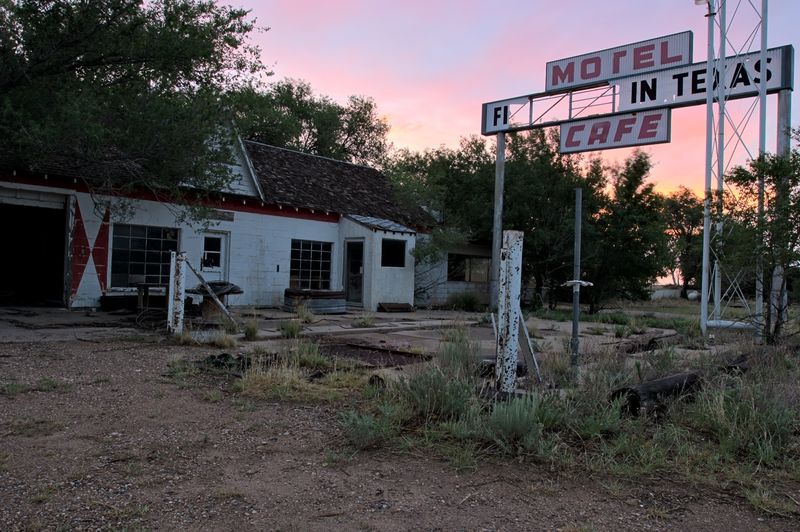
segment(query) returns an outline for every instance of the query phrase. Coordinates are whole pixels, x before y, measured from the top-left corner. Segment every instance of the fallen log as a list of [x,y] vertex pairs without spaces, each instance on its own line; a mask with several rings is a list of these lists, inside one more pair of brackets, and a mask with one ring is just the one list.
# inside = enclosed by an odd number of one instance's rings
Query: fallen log
[[613,345],[619,354],[628,354],[646,351],[650,351],[665,346],[667,340],[678,339],[679,335],[675,332],[666,333],[658,332],[656,333],[650,333],[633,338],[628,339],[620,342],[609,342],[603,345]]
[[657,412],[665,409],[667,400],[681,396],[693,394],[699,387],[702,379],[698,373],[692,372],[686,372],[677,374],[641,383],[641,384],[619,388],[613,392],[610,397],[612,401],[622,399],[622,411],[636,416],[643,409],[647,412]]

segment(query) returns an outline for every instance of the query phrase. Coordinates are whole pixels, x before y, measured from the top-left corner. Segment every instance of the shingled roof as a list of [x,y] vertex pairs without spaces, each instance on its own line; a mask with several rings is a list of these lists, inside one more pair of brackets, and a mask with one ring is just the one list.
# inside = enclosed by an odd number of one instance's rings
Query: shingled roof
[[252,141],[244,141],[244,145],[264,193],[267,202],[287,206],[333,212],[345,215],[357,215],[377,217],[412,225],[425,224],[425,213],[403,207],[396,199],[391,184],[385,175],[372,168],[267,145]]

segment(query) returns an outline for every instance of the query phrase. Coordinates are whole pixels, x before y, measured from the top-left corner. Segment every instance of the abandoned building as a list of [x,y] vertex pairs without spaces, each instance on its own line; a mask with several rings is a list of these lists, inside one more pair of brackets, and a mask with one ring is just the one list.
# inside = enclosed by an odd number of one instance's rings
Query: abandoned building
[[286,288],[342,292],[349,306],[374,311],[379,303],[414,304],[415,263],[412,253],[417,235],[415,216],[396,202],[388,179],[375,169],[243,140],[235,148],[234,181],[212,206],[211,222],[207,228],[176,221],[174,205],[143,199],[129,199],[135,210],[124,216],[106,207],[100,208],[78,175],[49,174],[10,169],[0,172],[0,219],[10,235],[0,268],[5,285],[0,288],[0,303],[64,306],[68,308],[97,307],[116,298],[133,298],[143,285],[158,291],[168,283],[171,251],[185,251],[189,262],[208,280],[224,280],[237,284],[244,292],[231,298],[229,304],[246,306],[282,306]]

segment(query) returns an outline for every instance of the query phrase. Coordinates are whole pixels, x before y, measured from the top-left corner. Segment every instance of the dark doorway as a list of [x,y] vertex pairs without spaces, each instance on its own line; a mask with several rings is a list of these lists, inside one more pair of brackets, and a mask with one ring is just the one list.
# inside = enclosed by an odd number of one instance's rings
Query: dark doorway
[[3,251],[0,255],[0,305],[64,306],[64,285],[65,209],[33,207],[8,204],[0,204],[0,226],[4,230]]
[[362,303],[363,295],[363,242],[359,241],[351,241],[346,243],[345,283],[346,301],[350,303]]

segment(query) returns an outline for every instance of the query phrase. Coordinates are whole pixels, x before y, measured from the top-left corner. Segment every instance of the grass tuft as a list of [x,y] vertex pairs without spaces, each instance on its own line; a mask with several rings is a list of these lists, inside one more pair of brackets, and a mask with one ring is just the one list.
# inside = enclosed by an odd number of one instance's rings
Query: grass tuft
[[259,328],[257,319],[251,319],[245,323],[243,331],[244,335],[244,339],[248,341],[254,341],[258,339],[258,334]]
[[279,330],[282,337],[287,338],[297,338],[301,335],[303,328],[301,321],[295,320],[282,320],[279,324]]

